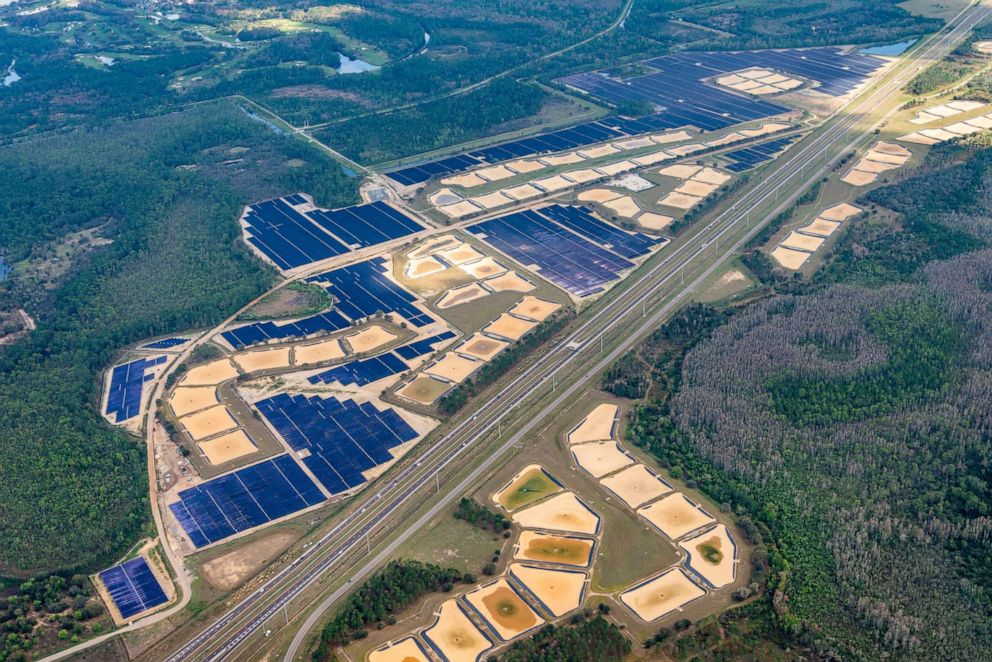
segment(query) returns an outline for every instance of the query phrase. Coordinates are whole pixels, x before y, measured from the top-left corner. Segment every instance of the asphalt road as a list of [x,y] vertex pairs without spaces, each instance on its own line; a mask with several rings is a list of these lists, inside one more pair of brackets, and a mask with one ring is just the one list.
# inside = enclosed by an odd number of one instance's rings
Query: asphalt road
[[[759,222],[741,237],[742,229],[751,225],[751,209],[760,209],[781,197],[781,203],[761,220],[770,218],[784,208],[839,155],[854,147],[876,125],[857,126],[914,75],[918,68],[903,65],[855,100],[845,110],[845,115],[831,122],[768,169],[761,181],[743,194],[733,207],[710,222],[690,241],[674,249],[660,261],[631,275],[632,285],[600,307],[563,342],[543,356],[508,385],[483,411],[460,423],[392,477],[392,481],[365,498],[363,506],[324,535],[282,571],[169,657],[170,662],[191,659],[222,660],[231,654],[346,557],[367,545],[367,536],[378,532],[412,497],[434,483],[436,475],[453,465],[469,462],[476,443],[495,430],[510,413],[535,398],[544,398],[554,382],[566,383],[569,370],[597,351],[600,339],[609,336],[612,350],[584,372],[591,375],[606,367],[682,302],[681,297],[704,279],[761,227]],[[442,485],[444,496],[414,523],[405,526],[407,533],[415,531],[465,490],[499,458],[541,423],[539,417],[532,417],[457,485]],[[919,47],[913,61],[940,58],[976,24],[990,14],[989,6],[974,6],[962,12],[950,26]],[[377,568],[408,536],[401,534],[351,575],[352,581],[331,594],[302,624],[285,658],[291,661],[322,612],[348,591],[351,585]],[[575,395],[584,383],[577,381],[564,388],[545,410],[552,411]],[[655,310],[665,286],[682,293]],[[681,281],[684,270],[696,271],[701,263],[710,265],[686,284]],[[617,329],[631,341],[613,344]],[[639,325],[620,323],[630,317],[643,320]],[[651,317],[643,314],[651,307]],[[721,238],[726,245],[720,252]]]

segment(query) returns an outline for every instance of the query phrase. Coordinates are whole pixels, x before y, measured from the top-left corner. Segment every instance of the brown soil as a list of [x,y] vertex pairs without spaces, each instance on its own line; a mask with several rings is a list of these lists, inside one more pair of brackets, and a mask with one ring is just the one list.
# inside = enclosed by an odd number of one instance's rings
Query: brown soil
[[212,585],[221,590],[229,590],[235,588],[278,557],[297,538],[296,534],[289,532],[280,532],[260,539],[204,563],[201,567],[202,576]]

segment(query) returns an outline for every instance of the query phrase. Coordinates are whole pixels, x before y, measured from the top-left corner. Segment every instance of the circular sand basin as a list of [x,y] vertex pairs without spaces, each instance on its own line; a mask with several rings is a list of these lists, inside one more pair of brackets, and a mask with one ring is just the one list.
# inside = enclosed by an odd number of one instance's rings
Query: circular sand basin
[[173,413],[178,417],[219,404],[216,387],[211,386],[204,387],[182,387],[176,388],[169,400]]
[[424,638],[446,662],[474,662],[486,651],[492,647],[490,640],[477,628],[463,611],[454,598],[442,603],[434,624],[422,632]]
[[426,376],[420,376],[410,382],[401,388],[397,390],[396,395],[425,405],[432,404],[445,393],[452,388],[452,384]]
[[362,330],[355,334],[345,337],[354,353],[358,353],[367,352],[386,344],[396,339],[397,336],[378,325],[373,325]]
[[493,495],[493,501],[509,511],[528,505],[562,490],[561,486],[541,465],[533,464],[526,467],[515,475],[503,488]]
[[573,445],[570,450],[578,466],[597,478],[607,475],[634,463],[633,459],[624,453],[615,441],[604,441],[578,445]]
[[532,296],[525,296],[520,302],[511,308],[508,312],[514,315],[539,322],[543,321],[556,311],[561,308],[560,304],[554,302],[548,301]]
[[614,475],[601,480],[602,485],[615,494],[630,507],[635,509],[646,503],[672,491],[672,487],[660,479],[643,464],[636,464]]
[[487,288],[495,292],[507,291],[528,292],[536,288],[533,284],[512,270],[504,274],[488,279],[483,282]]
[[476,333],[465,341],[457,350],[460,353],[477,358],[484,361],[488,361],[504,349],[509,346],[509,343],[495,339]]
[[489,295],[492,293],[475,282],[449,290],[437,301],[436,306],[440,311],[449,308],[474,301]]
[[569,443],[583,443],[593,441],[609,440],[613,437],[619,413],[619,406],[605,403],[598,405],[585,417],[581,423],[569,433],[568,438]]
[[225,358],[213,361],[200,366],[195,367],[187,371],[181,382],[181,386],[193,386],[216,385],[235,378],[239,374],[233,363],[229,360]]
[[516,513],[512,516],[514,521],[524,528],[540,529],[592,535],[599,531],[600,518],[571,492],[565,492]]
[[619,599],[643,621],[650,622],[657,620],[692,601],[705,595],[705,591],[689,579],[680,568],[674,568],[659,576],[621,594]]
[[688,562],[689,567],[707,582],[712,588],[720,588],[730,584],[735,580],[737,549],[732,537],[726,526],[719,524],[716,528],[678,543],[689,555]]
[[521,560],[551,563],[581,567],[586,567],[590,564],[594,544],[594,540],[564,536],[558,536],[523,530],[514,553],[514,559]]
[[297,365],[309,365],[342,358],[346,355],[343,347],[338,339],[332,339],[313,344],[296,346],[294,352],[294,358]]
[[290,351],[289,347],[284,347],[275,349],[245,352],[234,355],[233,360],[245,373],[249,373],[263,370],[285,368],[290,366]]
[[542,624],[542,620],[510,585],[504,577],[465,595],[466,600],[486,622],[495,633],[504,641],[512,639]]
[[412,637],[408,637],[386,647],[371,652],[368,657],[368,662],[431,662],[426,653],[417,641]]
[[226,407],[222,405],[218,405],[180,419],[179,422],[183,425],[194,441],[198,441],[219,433],[236,428],[237,424]]
[[675,493],[637,511],[641,515],[665,535],[674,540],[716,520],[681,493]]
[[541,606],[554,616],[559,617],[580,607],[582,603],[586,578],[585,573],[572,570],[556,570],[515,563],[509,567],[509,574],[517,581],[539,602]]
[[524,320],[506,313],[504,313],[483,329],[483,332],[513,341],[518,340],[535,327],[539,323],[527,320]]
[[245,431],[240,429],[206,441],[202,441],[197,444],[212,465],[219,465],[245,456],[255,452],[257,448]]

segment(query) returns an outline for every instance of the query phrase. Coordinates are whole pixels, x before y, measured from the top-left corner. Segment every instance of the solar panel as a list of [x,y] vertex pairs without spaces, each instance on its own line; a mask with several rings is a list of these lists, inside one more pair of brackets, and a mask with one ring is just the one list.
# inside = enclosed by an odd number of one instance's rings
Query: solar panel
[[188,342],[189,338],[182,338],[177,337],[173,338],[164,339],[143,345],[143,348],[150,349],[166,349],[180,345]]
[[153,379],[154,375],[146,375],[147,370],[166,361],[166,355],[147,359],[143,358],[114,367],[111,373],[111,379],[105,412],[109,416],[114,416],[115,423],[121,423],[138,415],[140,411],[144,383]]
[[100,572],[99,576],[115,605],[123,618],[127,619],[136,614],[146,611],[167,601],[167,596],[149,566],[145,558],[140,556]]

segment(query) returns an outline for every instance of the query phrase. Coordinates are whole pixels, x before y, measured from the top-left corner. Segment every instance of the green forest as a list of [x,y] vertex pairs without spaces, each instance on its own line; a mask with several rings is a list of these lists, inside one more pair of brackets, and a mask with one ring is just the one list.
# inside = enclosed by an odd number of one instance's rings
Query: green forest
[[[6,195],[0,197],[0,249],[15,266],[14,276],[0,283],[3,307],[25,306],[37,320],[39,330],[0,353],[0,503],[4,504],[0,525],[0,573],[23,576],[55,569],[95,570],[131,546],[148,521],[144,444],[105,424],[98,414],[102,372],[122,347],[142,338],[214,324],[267,288],[272,274],[240,245],[236,220],[245,204],[263,197],[303,190],[314,193],[321,204],[338,205],[356,200],[355,185],[333,160],[252,120],[234,104],[223,103],[160,117],[44,138],[0,148],[0,168],[5,174]],[[54,290],[18,277],[17,262],[33,254],[45,256],[46,245],[65,233],[96,226],[110,243],[76,258]]]
[[641,400],[628,427],[631,440],[656,456],[671,473],[738,513],[765,572],[739,599],[765,589],[746,615],[732,611],[721,617],[722,627],[701,624],[686,633],[663,632],[648,643],[679,659],[689,659],[705,640],[712,655],[748,650],[757,657],[778,657],[795,645],[807,656],[842,659],[982,659],[992,644],[992,561],[988,518],[992,511],[992,430],[985,412],[992,376],[987,358],[992,252],[984,249],[992,203],[990,151],[973,145],[949,145],[933,150],[920,169],[900,182],[871,191],[860,202],[870,210],[863,223],[853,226],[821,273],[808,282],[767,280],[768,296],[749,304],[718,310],[699,305],[686,308],[604,376],[603,388]]

